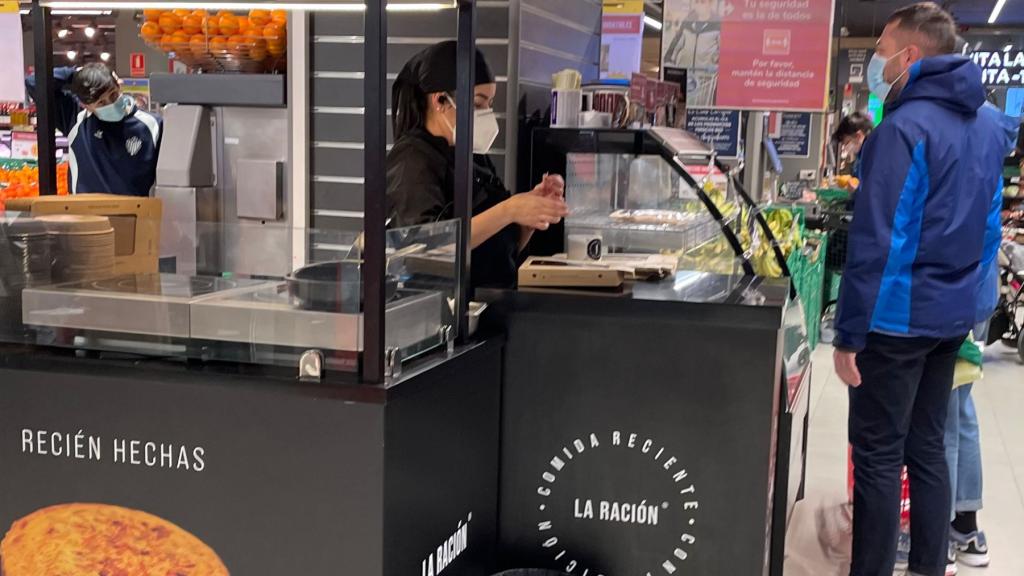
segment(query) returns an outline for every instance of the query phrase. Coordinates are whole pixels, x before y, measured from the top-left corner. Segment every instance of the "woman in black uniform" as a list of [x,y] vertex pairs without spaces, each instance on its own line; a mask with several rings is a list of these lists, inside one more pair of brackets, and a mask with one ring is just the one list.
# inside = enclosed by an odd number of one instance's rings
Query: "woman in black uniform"
[[[432,46],[414,57],[403,68],[393,87],[392,104],[395,143],[387,158],[387,194],[392,226],[403,227],[454,218],[454,147],[457,131],[454,93],[456,86],[456,42],[449,41]],[[493,109],[496,87],[493,74],[478,49],[474,101],[476,113],[474,124],[474,173],[470,246],[473,250],[471,275],[473,286],[510,287],[515,285],[520,256],[535,230],[545,230],[568,214],[564,198],[564,180],[558,176],[548,176],[530,192],[513,195],[504,186],[487,154],[499,132]]]

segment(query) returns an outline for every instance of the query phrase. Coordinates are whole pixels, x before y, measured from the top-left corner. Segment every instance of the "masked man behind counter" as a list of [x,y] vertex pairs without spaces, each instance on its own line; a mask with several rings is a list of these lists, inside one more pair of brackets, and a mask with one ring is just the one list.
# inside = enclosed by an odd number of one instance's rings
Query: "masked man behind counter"
[[[59,68],[54,70],[54,97],[57,129],[68,138],[69,146],[70,189],[72,193],[107,193],[130,196],[148,196],[154,184],[163,123],[160,119],[136,107],[133,97],[122,93],[117,76],[102,63],[91,63],[79,68]],[[38,101],[35,76],[26,78],[27,87],[34,100]]]

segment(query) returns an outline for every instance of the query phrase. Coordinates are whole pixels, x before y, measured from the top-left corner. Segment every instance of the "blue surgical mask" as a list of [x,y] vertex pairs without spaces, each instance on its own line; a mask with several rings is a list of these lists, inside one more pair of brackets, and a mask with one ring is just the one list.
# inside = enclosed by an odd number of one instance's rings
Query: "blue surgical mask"
[[96,109],[94,113],[99,120],[106,122],[120,122],[126,117],[131,110],[133,105],[133,100],[131,96],[123,95],[110,104]]
[[[903,49],[887,59],[876,52],[869,63],[867,71],[867,78],[870,91],[884,103],[888,101],[889,96],[893,87],[893,83],[886,82],[884,78],[884,70],[889,60],[907,49]],[[897,82],[906,72],[905,70],[896,80]]]

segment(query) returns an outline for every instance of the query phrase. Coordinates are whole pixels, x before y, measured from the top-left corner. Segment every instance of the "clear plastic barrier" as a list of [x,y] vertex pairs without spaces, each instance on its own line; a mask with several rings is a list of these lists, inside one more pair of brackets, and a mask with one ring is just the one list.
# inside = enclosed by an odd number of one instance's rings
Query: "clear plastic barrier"
[[[682,265],[704,270],[694,258],[687,259],[687,255],[700,255],[706,249],[708,258],[721,256],[715,246],[724,241],[719,224],[706,209],[695,190],[668,161],[657,155],[571,153],[568,157],[566,198],[571,212],[566,220],[567,245],[571,245],[572,236],[600,237],[606,253],[670,254],[680,257]],[[735,227],[739,211],[724,177],[704,166],[688,167],[688,170],[723,214],[728,225]],[[728,255],[727,270],[712,270],[727,273],[735,272],[735,256],[726,243],[721,255]]]
[[[264,225],[256,221],[231,224],[155,221],[140,208],[135,214],[54,216],[13,212],[0,213],[0,342],[166,357],[296,366],[300,355],[309,350],[322,351],[330,368],[356,371],[363,344],[361,241],[357,232],[293,229],[284,223]],[[454,256],[460,223],[449,221],[388,231],[385,335],[386,346],[404,360],[444,344],[457,323],[453,321],[459,275]]]

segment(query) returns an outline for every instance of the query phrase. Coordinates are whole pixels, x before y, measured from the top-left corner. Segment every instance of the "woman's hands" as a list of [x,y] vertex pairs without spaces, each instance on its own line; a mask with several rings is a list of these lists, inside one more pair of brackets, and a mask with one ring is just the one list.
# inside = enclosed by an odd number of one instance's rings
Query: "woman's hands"
[[[503,203],[508,218],[510,222],[532,230],[546,230],[553,224],[560,222],[562,218],[568,214],[568,209],[562,196],[545,195],[536,189],[528,193],[514,195]],[[539,189],[543,184],[538,186]]]
[[508,207],[510,222],[531,230],[547,230],[551,225],[560,222],[562,218],[568,214],[568,209],[564,200],[565,183],[561,176],[545,174],[541,182],[534,189],[527,193],[515,195],[506,202]]
[[565,183],[563,178],[558,175],[545,174],[540,182],[530,193],[546,197],[557,198],[564,198],[565,188]]

